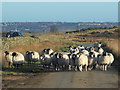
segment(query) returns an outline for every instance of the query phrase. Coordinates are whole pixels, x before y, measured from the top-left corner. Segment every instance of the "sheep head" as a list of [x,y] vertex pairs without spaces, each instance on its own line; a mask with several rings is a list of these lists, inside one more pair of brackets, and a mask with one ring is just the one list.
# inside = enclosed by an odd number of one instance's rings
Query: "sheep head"
[[13,52],[12,55],[13,57],[19,55],[15,52]]
[[4,53],[5,57],[7,55],[9,55],[9,53],[10,52],[6,51]]

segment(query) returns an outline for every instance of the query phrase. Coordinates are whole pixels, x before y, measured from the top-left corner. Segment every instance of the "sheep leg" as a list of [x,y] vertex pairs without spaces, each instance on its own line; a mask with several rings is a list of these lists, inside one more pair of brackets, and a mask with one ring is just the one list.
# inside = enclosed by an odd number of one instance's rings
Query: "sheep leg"
[[107,65],[104,66],[105,69],[103,70],[107,71]]
[[77,66],[75,66],[75,71],[77,71]]
[[62,66],[62,70],[64,71],[65,70],[65,66],[63,64]]
[[87,71],[87,65],[85,65],[85,71]]
[[104,70],[104,65],[100,65],[100,69],[103,70]]
[[8,65],[11,69],[12,64],[11,66],[11,61],[10,63],[9,61]]
[[111,65],[111,62],[108,66],[109,69]]
[[68,70],[71,70],[71,65],[68,65]]
[[55,64],[54,67],[53,67],[56,72],[57,70],[57,66]]
[[66,70],[70,70],[70,65],[66,65],[65,68],[66,66]]
[[79,71],[82,72],[82,65],[79,66]]
[[102,70],[104,71],[105,69],[105,65],[101,65],[103,66]]
[[19,65],[17,64],[16,64],[16,65],[17,70]]
[[71,70],[75,71],[76,66],[72,66],[71,64]]
[[[89,65],[88,68],[88,70],[91,70],[91,67],[93,66]],[[85,68],[86,68],[86,67],[85,66]]]

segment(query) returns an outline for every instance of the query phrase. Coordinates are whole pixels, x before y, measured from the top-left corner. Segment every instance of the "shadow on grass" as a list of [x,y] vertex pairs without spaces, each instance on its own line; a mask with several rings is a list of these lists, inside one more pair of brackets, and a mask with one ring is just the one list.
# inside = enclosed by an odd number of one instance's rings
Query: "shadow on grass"
[[18,68],[12,67],[11,68],[7,67],[2,67],[2,72],[3,74],[16,73],[32,73],[36,71],[40,71],[38,72],[42,71],[40,72],[44,71],[43,66],[39,64],[29,64],[27,63],[22,66]]

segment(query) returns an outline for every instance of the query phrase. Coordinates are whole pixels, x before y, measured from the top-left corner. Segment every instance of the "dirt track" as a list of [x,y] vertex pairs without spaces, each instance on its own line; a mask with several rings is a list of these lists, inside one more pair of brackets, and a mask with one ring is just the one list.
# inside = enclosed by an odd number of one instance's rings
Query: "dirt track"
[[9,81],[9,84],[8,81],[3,78],[3,87],[6,88],[118,88],[118,74],[117,70],[113,69],[115,68],[110,68],[109,70],[105,72],[100,70],[99,69],[85,72],[86,71],[82,72],[67,71],[61,72],[51,72],[41,73],[37,73],[27,77],[27,78],[22,79],[22,78],[18,80]]

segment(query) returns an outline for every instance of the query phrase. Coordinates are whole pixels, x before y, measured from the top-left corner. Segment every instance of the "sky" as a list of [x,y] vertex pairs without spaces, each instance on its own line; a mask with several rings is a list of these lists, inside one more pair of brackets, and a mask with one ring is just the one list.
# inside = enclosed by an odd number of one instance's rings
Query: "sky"
[[117,22],[118,20],[118,2],[2,2],[2,22],[94,22]]

